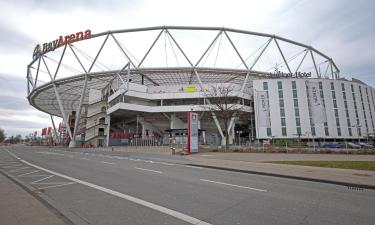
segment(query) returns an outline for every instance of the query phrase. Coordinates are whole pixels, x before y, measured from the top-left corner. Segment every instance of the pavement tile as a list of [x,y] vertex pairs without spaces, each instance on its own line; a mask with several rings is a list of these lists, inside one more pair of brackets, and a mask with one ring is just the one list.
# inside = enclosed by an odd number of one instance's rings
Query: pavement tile
[[61,225],[65,224],[63,220],[59,218],[44,205],[38,200],[16,184],[0,173],[0,224],[9,225],[38,225],[42,224],[57,225]]

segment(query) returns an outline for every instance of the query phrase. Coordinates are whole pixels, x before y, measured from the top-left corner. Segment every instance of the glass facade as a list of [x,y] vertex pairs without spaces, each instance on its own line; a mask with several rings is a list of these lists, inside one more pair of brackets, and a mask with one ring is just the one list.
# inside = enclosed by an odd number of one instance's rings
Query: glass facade
[[351,88],[353,101],[355,113],[356,119],[356,123],[358,137],[359,136],[363,135],[361,133],[359,118],[358,111],[358,109],[356,99],[354,86],[355,85],[351,84]]
[[[268,95],[268,82],[263,82],[263,90],[266,91],[267,91],[267,97]],[[271,128],[267,128],[266,130],[267,134],[267,136],[271,137],[272,135],[272,133]],[[268,103],[269,105],[269,102]]]
[[298,102],[297,89],[296,81],[292,81],[292,89],[293,101],[294,105],[295,119],[297,135],[301,135],[301,127],[300,118],[299,107]]
[[362,107],[363,115],[365,123],[366,132],[368,135],[368,126],[366,113],[365,106],[363,98],[363,95],[361,86],[359,86],[359,90],[361,103]]
[[287,136],[286,121],[285,114],[285,110],[283,88],[282,81],[278,81],[277,83],[278,89],[279,104],[280,112],[280,116],[282,132],[282,136]]
[[[370,117],[372,128],[374,128],[374,124],[373,119],[372,110],[369,97],[368,89],[366,88],[365,90],[367,99],[368,107],[368,112],[369,110]],[[369,130],[368,131],[369,133]]]

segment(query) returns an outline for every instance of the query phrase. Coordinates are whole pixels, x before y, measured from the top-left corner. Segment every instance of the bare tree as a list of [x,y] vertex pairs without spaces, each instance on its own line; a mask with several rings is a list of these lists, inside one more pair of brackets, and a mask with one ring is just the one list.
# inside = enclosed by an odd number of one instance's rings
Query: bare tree
[[2,143],[5,139],[6,138],[4,130],[1,128],[0,129],[0,143]]
[[234,116],[238,116],[241,112],[242,106],[239,101],[235,94],[234,86],[227,84],[217,84],[214,86],[210,86],[209,89],[205,90],[206,104],[204,107],[209,111],[215,113],[216,117],[223,123],[224,127],[223,134],[225,137],[225,148],[228,149],[229,145],[229,134],[228,130],[230,121]]

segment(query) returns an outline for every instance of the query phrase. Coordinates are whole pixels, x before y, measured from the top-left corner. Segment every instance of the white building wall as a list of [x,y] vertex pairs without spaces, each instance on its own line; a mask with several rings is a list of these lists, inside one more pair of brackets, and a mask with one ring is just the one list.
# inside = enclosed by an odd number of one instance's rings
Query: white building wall
[[[361,126],[361,137],[366,139],[367,135],[364,115],[359,87],[361,86],[364,105],[369,133],[373,133],[373,128],[371,120],[370,110],[372,110],[372,119],[374,122],[375,100],[372,98],[375,93],[375,89],[363,84],[353,81],[322,79],[306,79],[286,78],[284,79],[261,79],[253,81],[254,90],[263,90],[263,82],[268,82],[269,103],[270,107],[271,127],[271,137],[267,136],[267,128],[263,127],[257,127],[257,134],[258,138],[296,138],[297,131],[296,126],[296,118],[294,110],[294,105],[292,91],[292,81],[296,82],[299,109],[301,124],[301,130],[302,138],[307,138],[308,133],[311,138],[311,130],[306,85],[305,81],[317,82],[321,82],[322,84],[329,135],[325,135],[324,123],[318,124],[314,124],[316,133],[315,138],[344,139],[354,139],[358,138],[357,127],[351,127],[357,125],[354,103],[352,95],[351,86],[353,83],[354,88],[358,114],[359,122]],[[282,136],[281,120],[280,112],[278,88],[277,81],[282,81],[285,110],[285,114],[287,131],[287,136]],[[341,136],[338,133],[331,88],[331,81],[334,85],[336,99],[341,132]],[[350,124],[352,131],[352,137],[349,133],[342,88],[341,83],[344,83],[349,114]],[[370,104],[370,108],[368,101],[366,92],[367,87]],[[256,103],[255,105],[255,112],[257,109]],[[373,96],[370,95],[372,90]],[[255,98],[255,103],[257,102]]]

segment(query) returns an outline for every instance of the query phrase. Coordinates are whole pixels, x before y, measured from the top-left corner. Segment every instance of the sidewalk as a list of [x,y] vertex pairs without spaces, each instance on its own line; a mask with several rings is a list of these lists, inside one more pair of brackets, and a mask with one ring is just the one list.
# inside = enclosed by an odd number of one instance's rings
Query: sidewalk
[[0,174],[0,224],[9,225],[38,225],[42,224],[57,225],[65,225],[64,221],[52,212],[42,203],[1,173]]
[[375,161],[375,155],[345,155],[309,154],[290,154],[268,153],[203,153],[185,156],[187,159],[191,160],[193,165],[230,170],[275,176],[292,178],[305,180],[309,180],[343,185],[375,189],[375,171],[354,170],[346,169],[327,168],[306,166],[282,165],[278,164],[264,163],[266,161],[302,160],[335,160],[342,161],[346,160],[355,161]]

